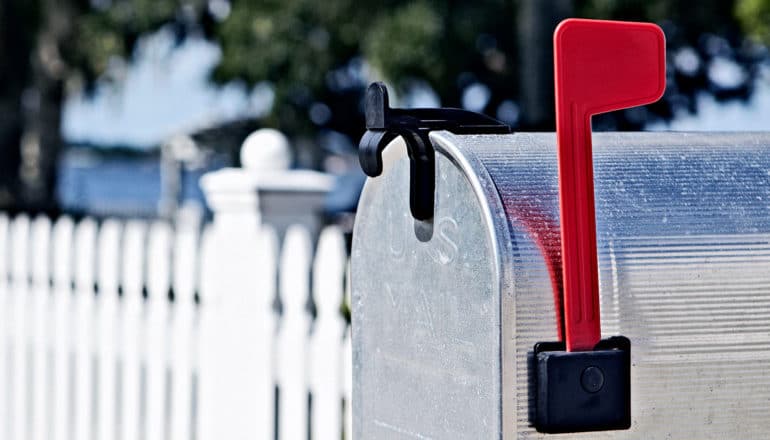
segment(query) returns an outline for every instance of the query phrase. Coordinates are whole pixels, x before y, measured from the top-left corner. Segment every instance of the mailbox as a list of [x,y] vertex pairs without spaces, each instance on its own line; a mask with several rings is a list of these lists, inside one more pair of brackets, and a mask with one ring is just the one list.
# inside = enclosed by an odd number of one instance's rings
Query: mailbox
[[[595,205],[596,317],[585,303],[576,321],[601,323],[601,342],[588,346],[588,352],[569,351],[570,310],[565,311],[564,242],[564,199],[560,200],[559,148],[565,144],[553,133],[514,133],[492,120],[460,111],[390,109],[383,85],[374,85],[367,96],[367,134],[362,141],[362,163],[374,177],[367,180],[358,209],[352,242],[353,430],[356,439],[492,439],[547,438],[564,431],[571,438],[651,439],[656,438],[767,438],[770,432],[770,133],[598,133],[593,135],[592,209]],[[573,368],[549,372],[573,352],[596,355]],[[603,408],[615,409],[615,414],[599,415]],[[590,265],[577,268],[591,276]],[[577,191],[562,181],[563,191]]]

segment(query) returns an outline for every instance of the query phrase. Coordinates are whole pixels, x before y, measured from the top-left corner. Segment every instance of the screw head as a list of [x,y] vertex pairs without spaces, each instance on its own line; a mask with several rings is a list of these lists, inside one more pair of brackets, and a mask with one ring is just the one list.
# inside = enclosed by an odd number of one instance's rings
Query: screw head
[[595,393],[600,391],[603,386],[604,382],[604,375],[603,371],[599,368],[595,366],[589,366],[582,371],[581,378],[581,384],[584,390],[589,393]]

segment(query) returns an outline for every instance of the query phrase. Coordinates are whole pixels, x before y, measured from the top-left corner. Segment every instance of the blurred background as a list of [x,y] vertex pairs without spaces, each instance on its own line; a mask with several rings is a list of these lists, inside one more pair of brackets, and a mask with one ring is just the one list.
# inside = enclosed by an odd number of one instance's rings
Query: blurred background
[[439,1],[417,0],[0,0],[0,438],[207,439],[237,438],[350,439],[352,362],[348,273],[350,233],[364,176],[359,168],[356,147],[364,131],[363,96],[369,82],[386,81],[396,107],[458,107],[495,117],[518,131],[554,131],[552,35],[557,23],[568,16],[657,22],[667,35],[667,88],[664,98],[653,105],[594,117],[596,130],[770,130],[770,0],[513,0]]
[[397,107],[460,107],[497,117],[519,131],[554,129],[551,34],[558,21],[569,16],[656,22],[665,29],[668,47],[668,86],[664,99],[654,105],[596,117],[593,125],[600,130],[767,130],[770,95],[767,43],[770,39],[770,0],[703,0],[698,2],[653,0],[386,1],[312,0],[1,0],[0,15],[0,210],[10,211],[153,217],[171,215],[176,207],[191,203],[205,204],[197,179],[205,172],[225,166],[240,166],[240,145],[249,133],[263,126],[279,129],[289,140],[292,167],[322,170],[338,177],[323,209],[332,217],[354,210],[363,176],[358,169],[355,148],[363,129],[362,96],[368,82],[384,79],[394,93]]

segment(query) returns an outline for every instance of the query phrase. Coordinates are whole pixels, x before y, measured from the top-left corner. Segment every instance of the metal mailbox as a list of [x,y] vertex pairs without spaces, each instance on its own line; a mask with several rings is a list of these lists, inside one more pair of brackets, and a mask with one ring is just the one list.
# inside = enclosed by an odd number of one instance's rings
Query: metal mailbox
[[[435,214],[431,225],[413,219],[409,210],[410,164],[400,137],[385,148],[383,175],[366,181],[353,234],[352,277],[354,388],[354,438],[508,439],[549,437],[533,429],[531,360],[534,343],[558,339],[548,257],[559,252],[552,237],[537,237],[554,231],[546,225],[559,219],[555,136],[551,134],[456,135],[440,130],[429,135],[436,149]],[[632,427],[628,430],[575,434],[576,438],[664,438],[765,439],[770,434],[770,133],[737,134],[673,133],[611,133],[594,135],[595,182],[601,317],[605,335],[622,334],[631,340]],[[423,242],[415,229],[433,228],[431,238]],[[541,230],[531,229],[532,218],[546,226]]]
[[594,135],[591,147],[590,118],[594,113],[656,101],[665,87],[665,45],[661,29],[649,24],[570,20],[556,30],[557,134],[511,134],[509,128],[484,116],[453,109],[391,109],[383,85],[373,84],[367,95],[367,131],[360,144],[361,164],[369,176],[360,200],[352,243],[353,437],[364,439],[487,439],[544,438],[557,434],[586,439],[729,438],[767,438],[770,433],[770,133],[606,133]]

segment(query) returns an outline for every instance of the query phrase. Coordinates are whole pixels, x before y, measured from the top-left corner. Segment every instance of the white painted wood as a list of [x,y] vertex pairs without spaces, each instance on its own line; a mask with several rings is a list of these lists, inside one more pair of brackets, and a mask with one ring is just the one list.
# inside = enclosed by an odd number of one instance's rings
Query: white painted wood
[[50,386],[48,378],[49,360],[51,310],[50,295],[50,245],[51,223],[47,217],[39,216],[33,221],[31,242],[32,246],[31,264],[32,274],[32,347],[33,351],[32,362],[32,413],[31,426],[32,430],[30,438],[36,440],[46,440],[52,437],[49,431],[50,425],[48,417],[49,411],[49,398]]
[[343,424],[342,409],[342,345],[346,324],[340,312],[344,294],[344,279],[346,263],[346,255],[344,237],[337,227],[326,227],[320,235],[313,268],[313,294],[317,315],[314,325],[311,346],[311,376],[310,381],[312,397],[311,420],[312,438],[318,440],[339,440]]
[[[350,324],[348,324],[345,333],[345,337],[343,345],[343,367],[341,370],[343,377],[343,384],[344,406],[345,410],[344,419],[344,439],[352,439],[352,422],[353,405],[352,396],[352,380],[353,376],[352,355],[352,330]],[[350,310],[351,305],[350,260],[349,258],[346,265],[345,302]]]
[[123,293],[121,306],[121,326],[120,330],[121,350],[120,362],[121,368],[120,387],[121,399],[120,436],[121,440],[130,440],[140,438],[144,421],[142,414],[143,409],[140,402],[140,398],[143,394],[140,352],[142,337],[140,324],[142,316],[143,306],[142,288],[144,283],[144,258],[146,227],[142,221],[129,221],[125,226],[125,231],[123,243],[122,270],[121,278]]
[[255,319],[259,289],[258,270],[254,263],[258,261],[258,224],[256,211],[240,210],[224,211],[216,216],[210,231],[206,232],[202,258],[201,291],[201,349],[199,353],[201,439],[237,438],[263,438],[259,431],[264,427],[264,414],[257,414],[259,386],[253,373],[263,361],[253,341],[260,325]]
[[13,324],[13,372],[11,388],[11,393],[13,397],[12,428],[13,438],[24,439],[29,438],[31,423],[28,404],[30,399],[29,386],[29,367],[28,363],[30,322],[28,312],[30,302],[29,269],[29,217],[20,214],[12,223],[12,254],[11,268]]
[[70,393],[70,373],[72,364],[71,349],[73,312],[72,301],[72,281],[74,254],[73,249],[73,238],[74,224],[71,218],[64,216],[57,221],[53,229],[53,268],[54,290],[53,294],[54,308],[54,333],[53,337],[54,351],[53,377],[52,438],[62,440],[72,438],[72,410],[74,406]]
[[117,424],[117,396],[118,384],[117,379],[118,363],[117,352],[119,348],[118,341],[118,310],[119,304],[118,291],[119,281],[120,243],[122,226],[117,220],[107,220],[101,225],[98,241],[97,278],[98,282],[97,307],[98,368],[97,427],[97,439],[113,439],[118,438]]
[[309,279],[311,252],[312,246],[309,233],[305,228],[293,225],[287,231],[280,261],[280,295],[283,307],[283,317],[278,338],[279,350],[277,376],[279,387],[279,435],[281,440],[305,440],[308,434],[308,394],[306,365],[308,357],[307,349],[310,320],[306,307],[309,297]]
[[212,356],[218,355],[216,344],[217,316],[215,304],[216,272],[212,270],[211,263],[214,259],[215,248],[213,227],[209,225],[202,230],[200,241],[200,264],[201,268],[200,281],[199,328],[199,348],[195,361],[198,367],[198,403],[194,428],[200,440],[215,440],[217,433],[217,413],[216,402],[218,391],[216,376],[219,364]]
[[166,422],[166,366],[166,350],[168,346],[168,325],[169,305],[168,294],[170,283],[171,259],[171,228],[166,222],[157,221],[152,224],[149,231],[147,258],[147,279],[148,297],[146,303],[144,342],[145,352],[146,391],[144,399],[145,417],[145,425],[144,440],[162,440],[167,437]]
[[348,327],[347,332],[343,347],[344,357],[343,373],[344,377],[344,403],[345,407],[344,424],[344,439],[353,439],[353,406],[354,404],[352,400],[352,377],[353,373],[352,362],[352,338],[350,325]]
[[93,219],[83,219],[77,226],[75,230],[75,292],[74,296],[75,304],[75,380],[74,391],[75,403],[74,426],[74,438],[87,440],[93,438],[95,427],[93,393],[95,329],[93,324],[95,315],[94,305],[95,301],[94,283],[95,279],[95,259],[97,224]]
[[9,342],[10,332],[9,324],[10,314],[10,302],[8,290],[9,286],[8,280],[9,272],[9,254],[10,250],[9,235],[9,218],[5,215],[0,213],[0,437],[7,438],[11,436],[9,420],[11,418],[9,397],[10,399],[9,374],[10,346]]
[[[279,261],[277,233],[269,226],[260,227],[256,212],[223,209],[198,241],[198,224],[179,221],[174,232],[168,223],[154,222],[149,229],[144,222],[107,220],[99,228],[92,218],[76,223],[64,216],[51,228],[50,219],[19,217],[11,221],[0,213],[0,439],[164,439],[275,438],[279,428],[280,440],[313,438],[317,440],[350,438],[350,332],[340,312],[347,261],[343,237],[336,227],[322,231],[314,263],[312,293],[309,281],[312,252],[311,234],[304,226],[289,227]],[[306,305],[313,298],[318,316],[313,324]],[[273,305],[279,296],[283,314],[277,317]],[[170,284],[174,293],[173,303],[167,299]],[[312,409],[308,414],[308,396],[312,393]],[[279,403],[274,400],[276,386],[280,393]],[[147,300],[142,299],[146,277]],[[280,406],[276,425],[275,404]],[[194,302],[197,290],[202,303]]]
[[195,290],[197,286],[198,260],[197,224],[190,222],[179,222],[177,228],[174,249],[173,283],[174,297],[171,326],[171,344],[170,359],[171,371],[170,440],[190,440],[193,434],[193,383],[194,367],[193,360],[197,346],[197,311],[194,301]]
[[273,439],[275,435],[275,381],[274,377],[275,357],[275,342],[277,319],[274,308],[274,304],[277,293],[277,278],[279,249],[277,233],[273,227],[263,226],[260,232],[257,266],[256,264],[259,287],[255,294],[256,298],[255,319],[256,325],[253,342],[256,353],[255,369],[253,372],[257,397],[255,410],[259,416],[259,433],[261,438]]

